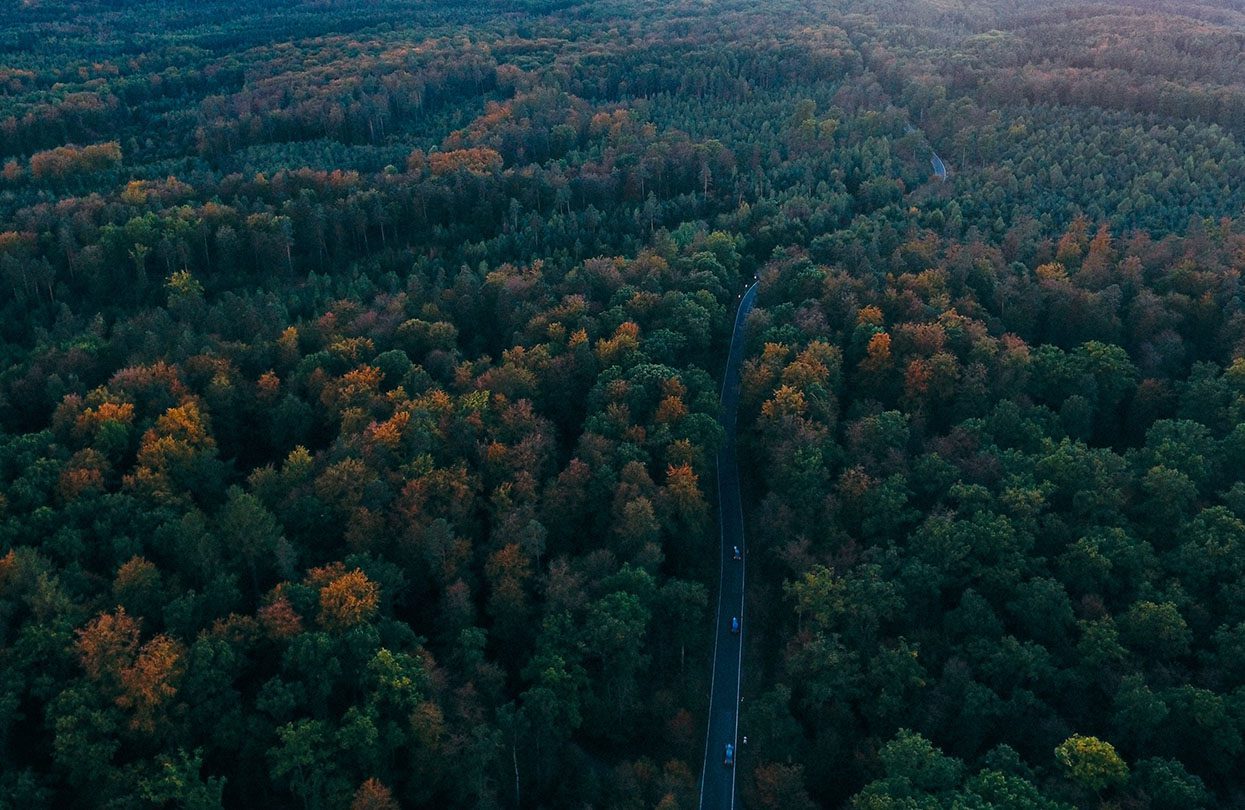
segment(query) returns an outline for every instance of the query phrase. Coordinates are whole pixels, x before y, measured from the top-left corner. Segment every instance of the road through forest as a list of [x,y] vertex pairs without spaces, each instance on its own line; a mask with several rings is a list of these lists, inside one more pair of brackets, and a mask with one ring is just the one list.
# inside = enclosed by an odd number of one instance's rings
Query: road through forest
[[[741,297],[736,317],[723,382],[719,420],[724,430],[724,440],[717,457],[717,471],[720,538],[720,574],[708,726],[700,792],[700,810],[724,810],[735,807],[736,768],[724,764],[725,745],[735,745],[737,761],[743,753],[738,747],[738,714],[742,667],[743,634],[748,631],[744,618],[744,590],[746,554],[736,448],[736,425],[745,337],[745,322],[756,300],[757,283],[753,283]],[[734,635],[729,628],[733,617],[741,621],[740,633]],[[734,560],[732,550],[737,546],[743,553],[743,560]]]

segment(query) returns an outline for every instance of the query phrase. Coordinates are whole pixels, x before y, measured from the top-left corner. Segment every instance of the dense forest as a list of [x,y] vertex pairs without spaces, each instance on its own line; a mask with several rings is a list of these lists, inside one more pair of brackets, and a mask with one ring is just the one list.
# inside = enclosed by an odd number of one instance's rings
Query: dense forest
[[756,276],[760,297],[747,322],[738,431],[750,562],[738,798],[745,808],[1187,810],[1245,805],[1245,46],[1245,10],[1238,0],[521,0],[465,4],[434,0],[34,0],[4,3],[0,19],[0,808],[697,808],[718,583],[716,491],[719,391],[739,293]]

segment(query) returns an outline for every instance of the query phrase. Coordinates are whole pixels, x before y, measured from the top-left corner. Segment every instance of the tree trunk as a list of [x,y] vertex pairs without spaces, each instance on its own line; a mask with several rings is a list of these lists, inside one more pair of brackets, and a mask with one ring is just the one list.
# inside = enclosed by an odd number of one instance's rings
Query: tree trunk
[[521,807],[520,786],[520,782],[519,771],[517,761],[517,730],[512,742],[512,760],[514,769],[515,787],[515,804],[516,808]]

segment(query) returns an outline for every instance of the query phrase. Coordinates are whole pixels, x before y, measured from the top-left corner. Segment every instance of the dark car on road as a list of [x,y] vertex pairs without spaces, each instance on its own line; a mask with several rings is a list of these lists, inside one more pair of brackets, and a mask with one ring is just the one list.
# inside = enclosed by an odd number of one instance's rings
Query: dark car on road
[[733,744],[727,743],[725,746],[724,761],[724,765],[728,767],[733,767],[735,759],[735,749]]
[[732,634],[738,634],[740,631],[740,621],[738,617],[732,617],[730,624],[730,630]]

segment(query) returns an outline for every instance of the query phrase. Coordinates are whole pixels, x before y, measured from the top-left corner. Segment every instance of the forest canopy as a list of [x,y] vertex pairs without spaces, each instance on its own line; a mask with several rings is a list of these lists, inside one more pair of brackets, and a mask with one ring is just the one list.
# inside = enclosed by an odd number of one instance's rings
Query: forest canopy
[[626,0],[280,2],[41,0],[7,6],[0,18],[0,808],[695,808],[704,756],[718,569],[717,466],[721,380],[740,292],[758,277],[758,302],[746,321],[738,435],[749,565],[738,795],[747,808],[1211,808],[1245,803],[1245,110],[1245,14],[1237,3],[1164,0],[778,0],[769,3]]

